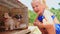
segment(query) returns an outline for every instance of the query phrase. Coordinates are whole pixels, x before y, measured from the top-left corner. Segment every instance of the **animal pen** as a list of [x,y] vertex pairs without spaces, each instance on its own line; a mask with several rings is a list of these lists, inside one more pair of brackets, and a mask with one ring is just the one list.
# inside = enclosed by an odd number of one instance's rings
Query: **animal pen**
[[[18,29],[26,29],[28,26],[28,10],[27,6],[26,6],[17,0],[0,0],[0,30],[4,30],[5,29],[4,24],[4,15],[2,14],[7,13],[9,13],[13,18],[15,14],[16,15],[21,15],[22,17],[21,22],[20,20],[21,25],[20,23],[20,28]],[[19,28],[14,28],[17,29]]]

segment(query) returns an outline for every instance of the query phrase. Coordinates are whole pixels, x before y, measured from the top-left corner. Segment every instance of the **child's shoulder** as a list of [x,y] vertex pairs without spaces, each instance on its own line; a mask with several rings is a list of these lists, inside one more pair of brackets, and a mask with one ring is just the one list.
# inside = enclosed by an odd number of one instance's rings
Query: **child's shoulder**
[[45,10],[43,15],[51,15],[49,16],[55,15],[49,10]]

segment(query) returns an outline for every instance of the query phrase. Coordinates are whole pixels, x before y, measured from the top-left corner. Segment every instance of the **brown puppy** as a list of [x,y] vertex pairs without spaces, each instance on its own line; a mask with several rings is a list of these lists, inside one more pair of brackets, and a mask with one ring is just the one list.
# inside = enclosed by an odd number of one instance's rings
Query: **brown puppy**
[[15,26],[16,28],[20,28],[20,22],[22,17],[20,16],[22,15],[15,15],[14,18]]
[[5,22],[4,20],[5,24],[5,30],[9,30],[9,27],[11,31],[12,30],[14,29],[14,19],[13,21],[12,17],[10,17],[8,13],[4,13]]

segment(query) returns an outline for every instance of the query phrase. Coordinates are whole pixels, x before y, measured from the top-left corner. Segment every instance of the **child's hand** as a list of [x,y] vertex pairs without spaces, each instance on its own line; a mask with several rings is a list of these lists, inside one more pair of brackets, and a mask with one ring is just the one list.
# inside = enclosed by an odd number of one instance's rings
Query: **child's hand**
[[43,19],[43,24],[45,25],[49,23],[45,20],[47,19]]
[[37,21],[34,22],[34,25],[37,26],[43,23],[41,23],[41,22],[37,20]]
[[34,22],[34,25],[37,26],[38,26],[39,23],[38,22]]

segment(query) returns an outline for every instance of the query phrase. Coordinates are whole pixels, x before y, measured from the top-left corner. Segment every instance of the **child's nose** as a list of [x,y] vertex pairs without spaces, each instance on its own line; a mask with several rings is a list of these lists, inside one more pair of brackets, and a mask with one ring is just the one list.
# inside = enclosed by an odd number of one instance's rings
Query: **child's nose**
[[35,7],[34,10],[35,11],[37,11],[39,9]]

